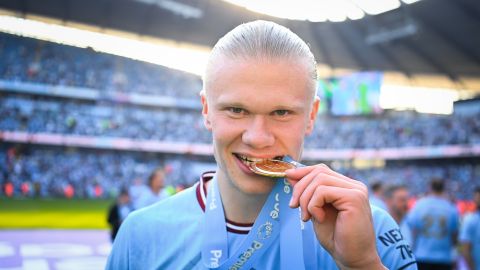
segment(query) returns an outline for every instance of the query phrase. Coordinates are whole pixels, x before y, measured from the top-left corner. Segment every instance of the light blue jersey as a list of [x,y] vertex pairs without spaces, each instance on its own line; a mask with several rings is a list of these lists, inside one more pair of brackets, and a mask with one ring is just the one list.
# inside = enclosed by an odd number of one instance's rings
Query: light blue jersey
[[459,238],[460,242],[467,243],[471,244],[471,252],[473,260],[475,264],[475,269],[471,270],[480,270],[480,211],[466,215],[462,224],[460,233]]
[[388,211],[388,208],[386,204],[382,199],[377,196],[372,194],[369,198],[369,200],[370,204],[380,208],[386,211]]
[[410,228],[407,223],[407,219],[405,217],[399,225],[401,231],[404,238],[408,245],[412,247],[413,245],[412,233]]
[[146,207],[162,200],[168,197],[169,197],[169,195],[166,189],[162,188],[159,193],[155,193],[149,188],[147,188],[147,189],[143,191],[138,199],[135,204],[135,209],[140,209]]
[[[202,241],[202,219],[204,215],[206,193],[204,182],[210,180],[213,175],[204,175],[203,179],[193,187],[151,206],[132,213],[122,225],[113,245],[106,269],[116,270],[121,269],[207,269],[203,264],[201,259]],[[372,207],[372,213],[377,239],[377,250],[384,265],[389,269],[417,269],[414,256],[409,246],[404,240],[396,223],[386,212],[376,207]],[[245,238],[252,224],[236,224],[227,220],[228,253],[232,254]],[[276,241],[270,246],[268,251],[253,265],[254,269],[280,269],[280,241]],[[318,269],[337,269],[335,262],[332,258],[318,243],[315,248],[318,260]],[[312,226],[310,221],[305,226]]]
[[453,256],[454,240],[458,231],[459,225],[459,217],[458,212],[455,206],[447,200],[441,197],[435,196],[427,196],[416,203],[413,209],[409,213],[407,221],[412,231],[414,254],[419,262],[436,263],[453,263],[455,259]]

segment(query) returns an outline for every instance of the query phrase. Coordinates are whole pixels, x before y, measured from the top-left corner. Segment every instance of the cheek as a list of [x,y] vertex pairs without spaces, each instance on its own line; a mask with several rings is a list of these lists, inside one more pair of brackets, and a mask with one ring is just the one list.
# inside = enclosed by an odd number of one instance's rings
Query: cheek
[[294,124],[286,125],[286,127],[281,131],[281,136],[287,139],[291,144],[300,145],[303,143],[305,136],[306,126],[302,123],[301,122],[298,124]]
[[238,137],[242,135],[242,129],[240,123],[235,123],[237,122],[230,119],[224,119],[219,117],[212,119],[212,135],[216,144],[227,144]]

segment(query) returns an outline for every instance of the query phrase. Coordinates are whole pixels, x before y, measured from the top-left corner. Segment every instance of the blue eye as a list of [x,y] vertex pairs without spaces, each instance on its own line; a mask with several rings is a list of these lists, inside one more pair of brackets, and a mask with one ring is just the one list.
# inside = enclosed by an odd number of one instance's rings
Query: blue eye
[[278,116],[285,116],[289,114],[290,112],[287,110],[278,110],[274,111],[274,114]]
[[241,108],[235,107],[231,107],[227,109],[229,110],[229,111],[235,114],[240,114],[245,112],[245,110]]

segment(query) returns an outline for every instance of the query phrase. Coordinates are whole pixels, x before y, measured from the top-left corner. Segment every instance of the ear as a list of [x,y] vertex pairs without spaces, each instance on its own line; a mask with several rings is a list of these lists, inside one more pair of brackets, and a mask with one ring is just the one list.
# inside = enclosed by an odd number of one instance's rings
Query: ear
[[201,100],[202,106],[202,113],[204,120],[204,124],[207,129],[207,130],[211,131],[212,130],[212,126],[210,121],[208,111],[209,111],[207,99],[205,90],[202,90],[200,93]]
[[314,124],[316,119],[320,104],[320,98],[317,96],[315,96],[311,111],[310,112],[306,130],[305,135],[309,135],[313,132]]

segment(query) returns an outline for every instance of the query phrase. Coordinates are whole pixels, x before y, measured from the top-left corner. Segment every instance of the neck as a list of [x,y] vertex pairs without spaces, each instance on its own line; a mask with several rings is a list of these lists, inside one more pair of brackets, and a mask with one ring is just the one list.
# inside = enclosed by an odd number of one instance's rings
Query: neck
[[[242,191],[237,187],[230,182],[224,178],[223,179],[218,179],[219,191],[221,195],[226,219],[239,223],[254,223],[256,219],[268,197],[269,193],[263,194],[249,194]],[[216,175],[220,178],[222,176]]]

